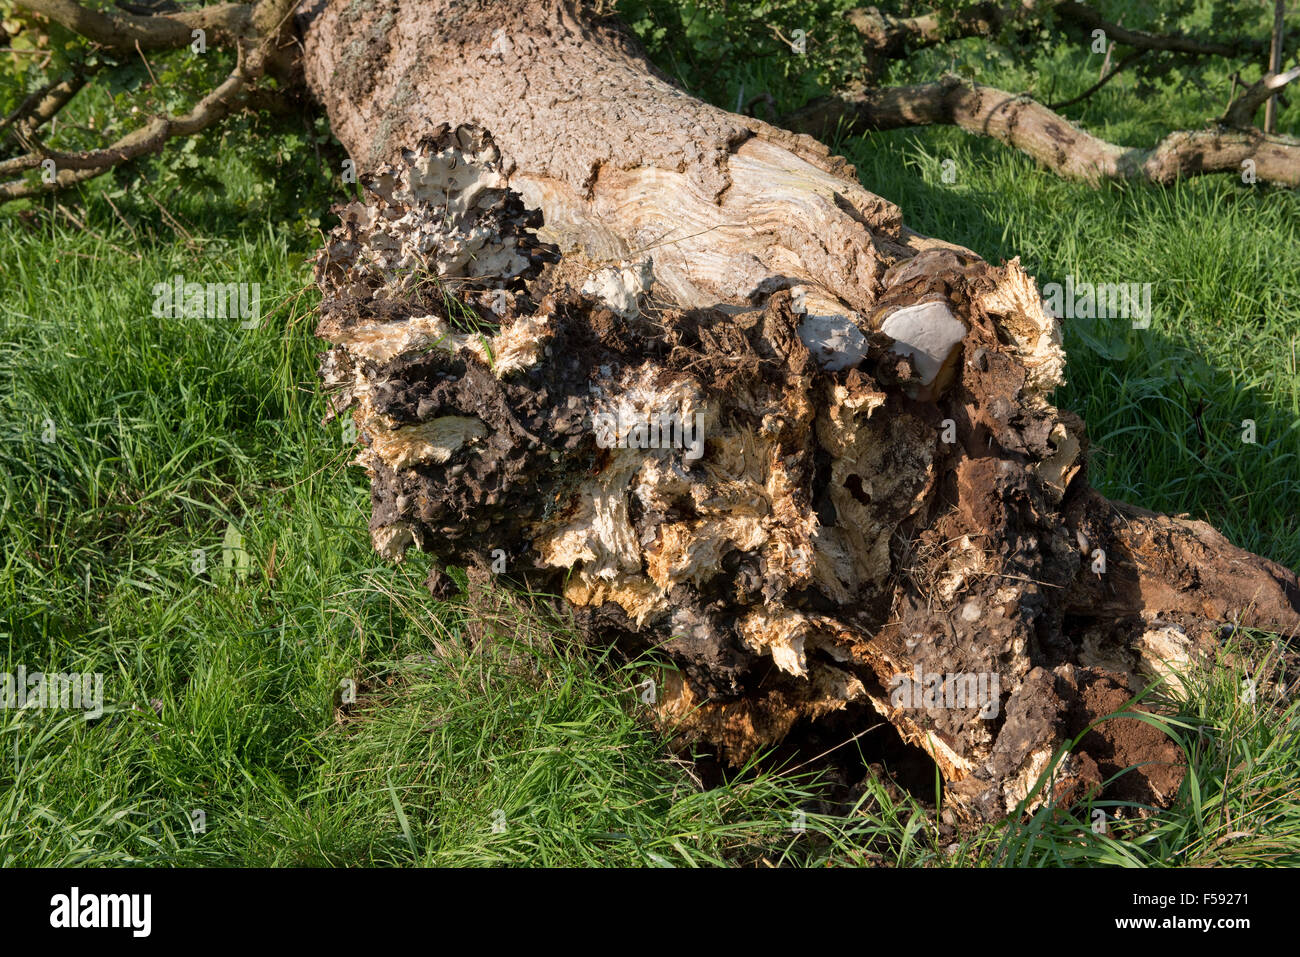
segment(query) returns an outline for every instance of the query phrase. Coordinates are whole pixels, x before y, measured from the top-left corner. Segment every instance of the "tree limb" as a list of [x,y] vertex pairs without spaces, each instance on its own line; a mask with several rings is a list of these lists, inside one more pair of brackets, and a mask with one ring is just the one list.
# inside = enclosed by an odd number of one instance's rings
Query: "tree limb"
[[900,58],[910,51],[934,46],[948,40],[974,36],[986,36],[997,31],[1006,20],[1006,13],[995,3],[978,3],[954,11],[951,20],[942,19],[935,11],[912,17],[894,17],[873,7],[851,9],[845,15],[850,23],[863,36],[867,50],[888,58]]
[[155,117],[146,125],[122,137],[108,148],[77,153],[69,153],[50,149],[32,137],[27,138],[34,148],[29,153],[0,163],[0,176],[37,168],[47,159],[54,161],[57,172],[53,182],[32,184],[17,180],[0,185],[0,200],[8,200],[56,190],[101,174],[116,166],[149,153],[159,152],[170,138],[197,133],[223,118],[239,105],[237,101],[250,82],[240,65],[227,79],[198,102],[189,113],[180,116],[170,115]]
[[1082,93],[1067,100],[1049,104],[1049,109],[1059,110],[1087,99],[1097,92],[1125,69],[1141,58],[1146,51],[1142,50],[1134,50],[1118,63],[1115,68],[1106,73],[1095,83]]
[[909,51],[933,46],[952,39],[991,35],[1007,24],[1026,20],[1032,13],[1052,9],[1063,19],[1089,30],[1102,28],[1110,39],[1138,50],[1161,50],[1190,55],[1238,56],[1262,48],[1258,41],[1243,39],[1218,42],[1183,36],[1167,36],[1126,28],[1106,20],[1091,7],[1069,0],[1053,1],[1024,0],[1019,4],[980,2],[959,8],[947,18],[933,11],[918,16],[898,18],[882,13],[876,7],[856,8],[847,12],[846,18],[863,36],[868,50],[888,58],[900,58]]
[[1285,73],[1268,73],[1230,103],[1220,121],[1224,125],[1241,129],[1253,127],[1253,118],[1259,107],[1276,95],[1277,91],[1300,77],[1300,65]]
[[[28,153],[0,162],[0,177],[39,168],[46,160],[53,160],[57,174],[48,182],[31,183],[18,179],[0,184],[0,202],[58,190],[94,177],[130,160],[161,151],[169,139],[199,133],[235,111],[248,106],[253,84],[277,61],[279,41],[295,5],[295,0],[259,0],[255,4],[208,7],[203,11],[224,11],[218,21],[239,26],[241,34],[232,34],[237,50],[237,66],[223,82],[207,94],[186,114],[157,116],[104,149],[79,152],[63,152],[49,148],[34,134],[39,125],[23,119],[13,130]],[[31,9],[37,9],[94,40],[114,49],[166,49],[184,30],[183,44],[190,41],[188,30],[201,28],[190,14],[143,16],[92,11],[68,0],[20,0]],[[67,95],[50,113],[56,112],[77,90],[67,93],[56,87],[33,110],[33,115],[39,115],[45,103]],[[241,12],[236,17],[231,11],[237,6]]]
[[214,39],[229,41],[249,33],[252,17],[252,5],[232,3],[207,6],[190,11],[144,16],[110,10],[92,10],[72,0],[18,0],[18,5],[39,14],[108,49],[123,53],[134,52],[137,42],[142,50],[176,49],[191,44],[193,30],[202,29]]
[[1149,50],[1160,50],[1191,55],[1206,55],[1226,57],[1233,57],[1262,49],[1262,43],[1258,40],[1239,38],[1224,42],[1210,41],[1188,36],[1155,34],[1128,28],[1106,20],[1093,8],[1073,0],[1066,0],[1056,5],[1056,12],[1063,18],[1087,30],[1102,29],[1108,39],[1136,49]]
[[818,100],[782,120],[782,125],[796,132],[820,135],[831,131],[880,130],[932,125],[956,125],[969,132],[997,139],[1027,154],[1064,177],[1095,183],[1104,180],[1143,180],[1165,185],[1181,177],[1213,172],[1239,172],[1244,161],[1253,160],[1258,180],[1285,185],[1300,185],[1300,142],[1251,129],[1237,130],[1211,129],[1170,133],[1153,148],[1145,150],[1114,145],[1080,129],[1032,98],[978,85],[966,85],[951,77],[937,83],[869,90]]
[[79,69],[70,77],[53,81],[30,95],[11,113],[0,121],[0,132],[15,124],[16,129],[36,130],[58,113],[84,86],[86,79],[84,70]]

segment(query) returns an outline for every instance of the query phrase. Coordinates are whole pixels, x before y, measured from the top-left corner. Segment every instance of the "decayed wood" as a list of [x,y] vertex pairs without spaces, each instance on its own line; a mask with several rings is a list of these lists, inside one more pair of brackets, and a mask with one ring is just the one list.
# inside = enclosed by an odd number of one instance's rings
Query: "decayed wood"
[[670,87],[612,24],[593,22],[564,3],[330,4],[304,23],[306,76],[344,143],[368,170],[369,201],[350,205],[318,261],[324,381],[337,412],[354,415],[372,482],[374,546],[390,559],[420,547],[442,564],[475,566],[563,596],[593,640],[668,654],[676,668],[660,676],[657,714],[686,740],[706,740],[734,761],[782,739],[799,722],[867,705],[934,758],[959,804],[990,817],[1028,801],[1081,797],[1128,763],[1146,766],[1125,779],[1135,800],[1167,802],[1181,780],[1178,752],[1154,729],[1130,719],[1089,735],[1039,788],[1056,752],[1147,681],[1214,649],[1214,630],[1225,620],[1293,633],[1300,624],[1295,575],[1230,545],[1206,526],[1111,504],[1088,488],[1085,426],[1050,402],[1065,373],[1059,327],[1017,261],[993,266],[969,251],[911,234],[896,207],[862,188],[849,167],[814,141],[711,108]]

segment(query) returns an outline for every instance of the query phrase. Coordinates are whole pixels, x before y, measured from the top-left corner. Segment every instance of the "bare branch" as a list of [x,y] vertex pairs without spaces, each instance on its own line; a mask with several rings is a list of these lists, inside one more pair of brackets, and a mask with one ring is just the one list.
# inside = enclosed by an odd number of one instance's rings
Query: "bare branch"
[[1287,185],[1300,185],[1300,142],[1251,130],[1212,129],[1171,133],[1152,149],[1129,148],[1110,143],[1082,130],[1032,98],[977,85],[966,85],[952,76],[939,83],[876,89],[818,100],[783,120],[782,125],[797,132],[821,135],[834,131],[879,130],[931,125],[955,125],[977,135],[992,137],[1027,154],[1064,177],[1095,183],[1105,180],[1143,180],[1164,185],[1182,177],[1213,172],[1239,172],[1247,159],[1253,161],[1258,180]]
[[1278,74],[1270,72],[1244,91],[1230,103],[1220,121],[1224,125],[1241,129],[1253,127],[1253,118],[1259,107],[1276,95],[1277,91],[1300,77],[1300,65],[1285,73]]
[[[14,131],[28,153],[0,163],[0,176],[7,176],[37,168],[52,159],[57,173],[51,182],[31,183],[19,179],[0,184],[0,202],[50,192],[90,179],[130,160],[161,151],[168,140],[201,132],[238,109],[248,108],[254,82],[276,63],[281,38],[295,5],[295,0],[260,0],[251,6],[228,5],[203,9],[207,11],[224,11],[225,22],[236,23],[249,35],[236,35],[237,63],[233,72],[184,115],[160,115],[103,149],[72,153],[50,149],[35,134],[40,125],[20,122]],[[191,14],[146,16],[90,11],[68,0],[20,0],[31,9],[46,8],[67,19],[71,28],[78,22],[92,33],[82,33],[115,49],[133,49],[142,56],[144,50],[168,47],[160,38],[176,36],[177,23],[185,30],[184,43],[190,42]],[[140,30],[161,30],[142,39]],[[231,12],[236,6],[241,11],[236,18]],[[56,19],[55,13],[42,10]]]
[[0,132],[17,123],[17,128],[38,129],[60,111],[85,85],[85,71],[80,69],[70,77],[53,81],[30,95],[11,113],[0,121]]
[[1026,20],[1034,13],[1052,9],[1063,19],[1086,29],[1103,29],[1109,39],[1138,50],[1162,50],[1191,55],[1239,56],[1262,48],[1260,41],[1237,39],[1226,42],[1208,41],[1186,36],[1165,36],[1127,28],[1106,20],[1092,8],[1072,0],[1024,0],[1016,5],[982,2],[959,8],[945,18],[934,12],[903,18],[883,14],[875,7],[856,8],[847,12],[846,17],[863,36],[868,50],[888,58],[900,58],[910,50],[933,46],[949,40],[975,36],[990,36],[1008,24]]
[[67,176],[60,175],[57,187],[52,184],[36,183],[29,183],[23,180],[15,180],[0,184],[0,201],[6,201],[34,196],[60,189],[88,180],[101,174],[105,170],[79,170],[68,172]]
[[154,117],[148,124],[126,135],[105,149],[74,153],[51,150],[32,136],[24,137],[32,149],[29,153],[0,163],[0,177],[36,168],[48,159],[54,161],[57,172],[53,182],[30,184],[22,180],[14,180],[0,185],[0,201],[18,198],[61,189],[104,173],[116,166],[144,155],[161,151],[168,139],[197,133],[223,118],[240,105],[249,81],[242,61],[225,81],[206,95],[187,114]]
[[899,18],[883,13],[874,7],[852,9],[846,13],[847,19],[864,38],[867,47],[870,51],[888,58],[900,58],[909,51],[933,46],[952,39],[974,36],[986,36],[998,31],[1006,19],[1006,13],[996,3],[978,3],[956,10],[950,20],[943,20],[934,12],[912,17]]
[[1146,51],[1142,50],[1134,50],[1129,54],[1112,70],[1106,73],[1095,83],[1082,93],[1067,100],[1049,104],[1049,109],[1058,110],[1071,106],[1090,97],[1111,81],[1116,76],[1133,63],[1142,57]]
[[1233,57],[1261,49],[1262,42],[1250,39],[1235,39],[1224,42],[1209,41],[1193,37],[1177,35],[1161,35],[1128,28],[1106,20],[1095,10],[1085,4],[1067,0],[1056,5],[1056,12],[1063,18],[1089,30],[1100,29],[1105,32],[1107,39],[1135,49],[1148,50],[1161,50],[1185,54]]

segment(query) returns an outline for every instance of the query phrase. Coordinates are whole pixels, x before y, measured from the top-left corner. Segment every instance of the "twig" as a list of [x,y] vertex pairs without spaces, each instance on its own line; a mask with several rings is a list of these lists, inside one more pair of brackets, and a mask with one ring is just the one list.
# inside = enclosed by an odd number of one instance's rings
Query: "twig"
[[1090,97],[1108,83],[1118,74],[1141,57],[1147,51],[1141,50],[1135,50],[1127,56],[1110,72],[1103,76],[1087,90],[1069,100],[1047,104],[1049,109],[1058,110],[1072,105]]
[[135,43],[135,48],[141,59],[143,61],[154,85],[157,86],[158,82],[144,53],[140,46],[138,38]]
[[[1276,0],[1275,7],[1275,15],[1269,64],[1269,73],[1276,74],[1281,70],[1284,26],[1284,0]],[[1266,102],[1265,109],[1264,132],[1273,134],[1276,130],[1278,94],[1274,93]]]

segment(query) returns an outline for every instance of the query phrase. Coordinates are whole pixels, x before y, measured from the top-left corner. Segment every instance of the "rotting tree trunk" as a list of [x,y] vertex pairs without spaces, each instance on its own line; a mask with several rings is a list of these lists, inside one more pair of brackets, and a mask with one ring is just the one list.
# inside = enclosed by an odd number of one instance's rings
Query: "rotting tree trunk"
[[[350,205],[317,264],[324,299],[319,334],[333,343],[321,370],[337,411],[353,411],[372,483],[374,545],[392,559],[414,544],[443,564],[489,568],[504,553],[509,577],[562,594],[593,637],[637,650],[657,646],[677,664],[660,685],[657,711],[685,740],[708,741],[733,761],[781,740],[796,722],[867,704],[938,762],[952,798],[981,817],[1004,815],[1030,794],[1057,750],[1167,667],[1212,649],[1224,621],[1292,634],[1300,623],[1300,589],[1292,572],[1233,547],[1209,527],[1113,503],[1088,488],[1084,423],[1050,403],[1065,369],[1059,329],[1017,261],[995,267],[969,251],[908,232],[897,207],[860,187],[851,168],[815,141],[701,104],[662,79],[620,31],[561,2],[333,3],[303,18],[306,78],[371,189],[368,203]],[[1177,750],[1149,725],[1127,719],[1086,737],[1033,800],[1080,798],[1124,765],[1149,764],[1126,780],[1126,797],[1165,803],[1182,779]],[[932,674],[972,676],[926,698]],[[647,425],[686,424],[655,437]]]

